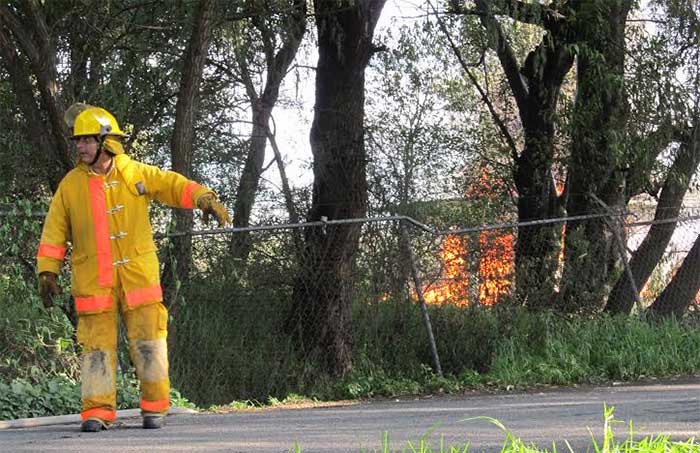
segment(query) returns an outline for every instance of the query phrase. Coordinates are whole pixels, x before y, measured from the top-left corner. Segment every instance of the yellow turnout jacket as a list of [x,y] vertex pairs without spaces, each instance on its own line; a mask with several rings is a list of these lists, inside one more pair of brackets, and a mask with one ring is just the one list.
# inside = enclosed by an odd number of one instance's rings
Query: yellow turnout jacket
[[113,167],[107,175],[100,175],[90,171],[86,164],[81,163],[63,178],[52,200],[44,225],[38,252],[38,273],[47,271],[59,274],[69,241],[72,245],[72,291],[78,313],[103,312],[113,305],[111,290],[118,278],[123,290],[123,296],[128,308],[162,300],[158,262],[148,212],[149,201],[153,199],[173,207],[193,209],[201,196],[213,192],[173,171],[164,171],[156,167],[131,160],[129,156],[121,154],[114,157]]

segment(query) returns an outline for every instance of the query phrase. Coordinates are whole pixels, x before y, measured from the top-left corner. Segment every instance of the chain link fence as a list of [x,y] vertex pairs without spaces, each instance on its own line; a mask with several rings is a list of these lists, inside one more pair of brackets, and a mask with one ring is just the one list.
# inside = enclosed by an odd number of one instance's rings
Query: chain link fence
[[[377,367],[385,370],[430,367],[438,374],[482,369],[489,362],[491,326],[478,322],[478,308],[517,305],[560,308],[573,312],[599,312],[611,303],[610,296],[624,297],[640,311],[652,305],[674,277],[698,239],[700,217],[692,215],[660,222],[638,221],[598,214],[571,218],[440,231],[407,217],[399,216],[181,232],[157,235],[165,301],[170,310],[171,375],[176,386],[192,400],[221,403],[237,399],[259,399],[303,390],[319,378],[318,369],[341,375],[353,367]],[[0,271],[21,280],[26,291],[35,290],[34,260],[44,213],[27,210],[2,213]],[[653,228],[673,228],[673,233],[660,252],[645,255],[655,262],[634,268],[635,256]],[[651,269],[644,281],[634,281],[642,266]],[[634,288],[633,300],[617,288],[626,284]],[[74,316],[68,301],[62,306],[68,316]],[[595,243],[581,242],[593,236]],[[162,222],[155,229],[166,230]]]

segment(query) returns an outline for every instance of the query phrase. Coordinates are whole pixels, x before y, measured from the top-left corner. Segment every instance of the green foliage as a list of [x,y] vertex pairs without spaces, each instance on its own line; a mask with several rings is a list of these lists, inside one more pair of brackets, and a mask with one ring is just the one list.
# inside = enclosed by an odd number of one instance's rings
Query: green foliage
[[638,379],[647,376],[667,376],[696,373],[700,368],[700,333],[688,324],[670,320],[655,324],[638,317],[564,318],[551,313],[538,313],[503,306],[497,308],[441,306],[430,306],[429,312],[445,377],[441,378],[432,371],[432,361],[419,307],[415,303],[393,297],[373,302],[356,301],[353,308],[354,344],[353,372],[339,381],[318,373],[313,357],[302,356],[292,348],[282,329],[292,294],[283,290],[284,271],[257,272],[247,285],[209,279],[205,281],[192,280],[184,289],[188,303],[181,308],[175,321],[171,368],[175,385],[199,405],[226,404],[232,401],[281,401],[293,392],[321,400],[430,393],[457,393],[469,388],[494,387],[508,389],[535,385],[568,384]]
[[2,199],[2,205],[9,210],[0,226],[0,311],[3,315],[0,320],[0,382],[8,382],[16,378],[36,383],[43,377],[62,375],[74,380],[77,372],[77,354],[73,339],[73,329],[69,321],[58,308],[45,310],[36,293],[35,258],[41,224],[32,217],[33,212],[45,209],[44,205],[21,200]]
[[[176,334],[171,342],[172,348],[170,368],[173,382],[185,395],[197,404],[225,404],[233,400],[250,400],[265,401],[269,397],[283,398],[291,389],[299,388],[309,365],[297,359],[287,339],[281,332],[284,301],[288,300],[290,294],[280,290],[279,285],[267,285],[262,282],[248,286],[209,278],[205,281],[193,279],[183,287],[185,303],[179,307],[176,317],[172,321],[172,331]],[[263,277],[273,277],[269,272],[257,274]]]
[[[294,349],[283,327],[292,301],[294,261],[280,259],[289,243],[276,234],[271,241],[257,244],[245,269],[212,260],[211,254],[226,247],[211,240],[194,244],[196,270],[191,279],[182,283],[183,300],[172,313],[170,342],[171,374],[175,389],[171,395],[174,404],[191,405],[190,400],[201,406],[247,401],[257,405],[289,402],[301,395],[320,400],[429,393],[458,393],[470,388],[493,387],[506,389],[536,385],[632,380],[647,376],[665,376],[697,373],[700,369],[700,332],[690,318],[684,321],[666,320],[651,323],[640,317],[562,317],[549,313],[537,313],[504,305],[493,308],[475,307],[429,306],[429,313],[445,377],[438,377],[432,370],[432,359],[419,306],[383,277],[362,269],[352,314],[354,341],[353,373],[340,380],[321,374],[314,358]],[[71,412],[80,399],[71,398],[69,387],[79,379],[77,347],[73,344],[73,327],[57,309],[45,311],[36,295],[33,280],[21,276],[21,266],[12,271],[11,259],[2,262],[9,271],[0,278],[0,354],[0,377],[6,388],[24,389],[3,391],[13,414],[27,414],[35,405],[47,414]],[[119,407],[137,407],[139,397],[136,379],[128,368],[119,379]],[[47,394],[42,404],[34,404],[31,395]],[[370,259],[361,261],[363,266],[388,266]],[[379,236],[372,244],[378,248],[383,240]],[[119,363],[128,363],[123,353]]]
[[463,110],[471,104],[468,90],[461,90],[462,98],[466,97],[464,105],[452,109],[448,104],[449,96],[442,92],[449,83],[454,82],[464,89],[461,75],[450,63],[452,59],[441,32],[429,22],[416,22],[408,26],[389,28],[380,39],[390,45],[392,49],[377,54],[368,73],[367,94],[366,144],[368,156],[368,179],[372,188],[369,192],[370,210],[382,213],[390,212],[421,217],[419,202],[426,200],[459,197],[461,188],[456,178],[444,178],[440,175],[459,173],[473,157],[464,151],[470,144],[473,120]]
[[38,383],[34,383],[27,379],[21,378],[14,379],[7,384],[0,381],[0,419],[5,420],[9,419],[35,417],[79,412],[81,408],[79,386],[73,378],[63,374],[59,374],[50,377],[45,375]]
[[72,337],[72,327],[63,314],[53,310],[49,312],[45,311],[38,300],[32,296],[25,299],[26,306],[19,304],[10,304],[1,279],[0,282],[0,309],[3,313],[0,323],[0,379],[4,380],[13,377],[32,378],[37,375],[65,373],[72,377],[76,377],[77,367],[77,352]]
[[[15,378],[8,383],[0,382],[0,420],[80,413],[81,407],[80,382],[73,378],[61,373],[52,375],[35,375],[33,379]],[[117,409],[129,409],[139,407],[140,397],[140,392],[137,378],[132,374],[119,374],[117,378]],[[171,405],[181,407],[194,407],[194,405],[181,395],[179,391],[171,389],[170,397]]]

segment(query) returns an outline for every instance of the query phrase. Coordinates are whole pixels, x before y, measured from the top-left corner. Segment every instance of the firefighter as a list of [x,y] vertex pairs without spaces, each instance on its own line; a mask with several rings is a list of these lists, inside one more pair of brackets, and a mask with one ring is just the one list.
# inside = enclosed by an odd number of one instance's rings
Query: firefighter
[[127,136],[120,128],[114,116],[103,108],[76,103],[66,112],[66,121],[72,130],[78,157],[77,166],[64,177],[52,199],[45,221],[38,251],[39,293],[47,309],[52,305],[51,297],[61,293],[57,280],[68,243],[72,244],[71,263],[71,290],[78,315],[77,339],[82,346],[81,366],[82,432],[96,432],[105,429],[116,419],[116,351],[119,313],[126,327],[130,354],[141,385],[140,406],[143,418],[143,428],[162,428],[169,405],[169,383],[166,341],[168,313],[162,302],[158,260],[148,213],[149,201],[156,200],[169,206],[188,209],[197,207],[203,211],[205,223],[213,215],[221,226],[230,223],[230,215],[211,190],[176,173],[134,161],[125,153],[121,141]]

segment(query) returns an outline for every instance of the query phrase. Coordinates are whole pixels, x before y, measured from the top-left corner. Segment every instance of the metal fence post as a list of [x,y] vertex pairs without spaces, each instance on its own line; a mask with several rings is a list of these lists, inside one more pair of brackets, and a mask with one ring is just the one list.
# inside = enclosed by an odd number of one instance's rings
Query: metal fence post
[[410,262],[411,272],[419,302],[423,320],[427,335],[434,368],[439,377],[443,377],[443,374],[438,354],[431,324],[429,315],[425,301],[414,255],[411,247],[407,230],[405,223],[401,220],[401,227],[402,241],[405,248],[406,254]]
[[615,242],[619,251],[620,258],[623,264],[627,276],[634,294],[634,299],[637,310],[641,312],[641,303],[639,295],[639,290],[630,267],[627,252],[627,248],[625,243],[623,240],[623,229],[620,221],[612,220],[616,217],[614,210],[611,208],[598,197],[594,194],[591,193],[590,196],[605,210],[608,215],[602,219],[603,221],[612,232],[615,238]]
[[606,218],[606,223],[608,223],[609,228],[611,228],[615,237],[621,260],[625,269],[625,272],[630,282],[630,285],[634,294],[635,306],[640,313],[642,310],[640,298],[639,289],[634,278],[634,276],[629,265],[629,260],[627,254],[627,248],[622,238],[623,236],[621,232],[622,228],[619,222],[608,221]]

